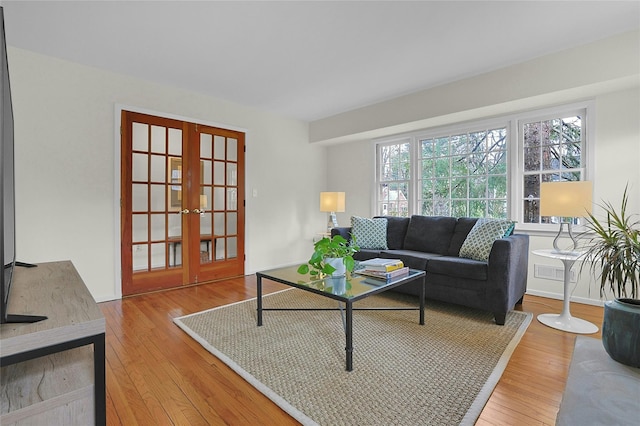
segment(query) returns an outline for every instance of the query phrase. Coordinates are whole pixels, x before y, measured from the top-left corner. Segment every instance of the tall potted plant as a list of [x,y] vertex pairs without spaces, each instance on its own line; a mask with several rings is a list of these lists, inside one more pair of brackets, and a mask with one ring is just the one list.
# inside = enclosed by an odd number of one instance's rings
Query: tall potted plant
[[586,227],[589,234],[584,265],[589,265],[590,270],[599,280],[601,298],[610,290],[616,299],[606,301],[604,307],[604,318],[602,328],[602,340],[606,351],[616,361],[635,367],[640,367],[640,301],[639,297],[640,269],[640,222],[636,215],[627,215],[628,193],[628,184],[624,191],[619,212],[608,201],[600,206],[606,215],[606,220],[598,220],[591,212],[586,220]]
[[354,239],[348,241],[340,235],[335,235],[333,238],[325,237],[314,243],[314,251],[308,262],[299,266],[298,273],[303,274],[309,273],[313,276],[319,276],[323,274],[335,276],[344,276],[347,270],[352,271],[355,265],[353,254],[360,250]]

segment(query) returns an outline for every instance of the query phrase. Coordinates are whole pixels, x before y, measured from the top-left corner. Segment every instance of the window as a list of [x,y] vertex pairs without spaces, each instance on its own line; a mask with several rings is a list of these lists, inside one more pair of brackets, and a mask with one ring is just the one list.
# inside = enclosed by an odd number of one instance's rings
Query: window
[[417,141],[419,145],[418,192],[419,213],[425,215],[486,217],[507,218],[507,172],[506,127],[496,129],[482,130],[435,138],[421,138]]
[[407,216],[414,214],[428,215],[509,218],[516,220],[523,225],[551,223],[551,218],[539,216],[539,190],[541,181],[585,181],[588,167],[586,163],[587,111],[590,106],[584,103],[578,107],[571,106],[477,122],[465,126],[455,125],[445,128],[417,132],[409,135],[376,141],[377,164],[376,183],[376,215]]
[[377,153],[379,182],[377,186],[379,190],[377,195],[378,215],[385,215],[407,217],[410,215],[409,198],[411,176],[411,157],[410,153],[411,145],[410,141],[401,141],[392,143],[382,144],[378,145]]
[[539,194],[541,182],[566,181],[577,181],[584,180],[584,169],[582,160],[584,127],[582,115],[562,115],[564,116],[535,120],[521,121],[519,132],[523,143],[523,192],[524,196],[523,205],[523,223],[551,223],[551,217],[540,217],[539,210]]

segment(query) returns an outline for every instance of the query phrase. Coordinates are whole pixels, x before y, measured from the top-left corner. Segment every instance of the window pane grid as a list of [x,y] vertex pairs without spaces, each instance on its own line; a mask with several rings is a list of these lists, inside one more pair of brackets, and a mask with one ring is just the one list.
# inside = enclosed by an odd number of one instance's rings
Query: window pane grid
[[411,144],[406,142],[392,144],[380,145],[378,151],[378,189],[376,214],[381,215],[401,216],[405,217],[409,217],[409,199],[411,168]]
[[525,122],[521,126],[521,131],[524,147],[523,182],[523,223],[552,223],[552,217],[541,217],[539,213],[540,193],[540,184],[544,182],[567,181],[579,181],[584,179],[584,168],[582,152],[584,143],[584,124],[583,115],[576,114],[559,118]]
[[507,212],[507,127],[496,128],[435,138],[426,138],[418,140],[420,157],[418,161],[421,165],[418,186],[421,190],[418,195],[419,214],[428,215],[490,217],[506,218]]
[[[379,141],[376,145],[376,214],[383,214],[407,216],[411,214],[511,218],[523,224],[547,223],[557,218],[539,217],[539,189],[542,181],[577,181],[585,179],[589,164],[585,155],[587,147],[587,113],[591,107],[583,103],[503,117],[470,124],[463,132],[460,125],[453,125],[448,129],[427,130]],[[408,206],[407,214],[401,207]],[[531,229],[544,229],[532,225]]]

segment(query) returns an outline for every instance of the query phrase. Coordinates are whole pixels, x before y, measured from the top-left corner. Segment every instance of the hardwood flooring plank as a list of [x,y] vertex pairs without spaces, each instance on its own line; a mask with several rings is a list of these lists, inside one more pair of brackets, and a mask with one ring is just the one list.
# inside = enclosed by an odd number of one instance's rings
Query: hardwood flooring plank
[[[99,304],[107,321],[107,421],[108,425],[187,424],[236,425],[294,425],[298,423],[173,323],[173,318],[252,298],[256,295],[255,275],[217,282],[147,294]],[[552,329],[539,323],[534,317],[542,313],[560,313],[563,301],[527,295],[519,310],[532,312],[534,319],[513,354],[509,364],[479,418],[477,425],[553,425],[561,401],[576,335]],[[602,307],[571,303],[572,315],[601,325],[603,312]],[[289,288],[265,279],[263,286],[264,294]],[[591,337],[601,338],[599,332]]]

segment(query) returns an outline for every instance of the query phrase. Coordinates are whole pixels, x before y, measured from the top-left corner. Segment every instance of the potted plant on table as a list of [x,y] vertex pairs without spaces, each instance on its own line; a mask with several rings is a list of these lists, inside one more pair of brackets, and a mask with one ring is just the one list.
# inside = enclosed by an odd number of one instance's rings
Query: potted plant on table
[[299,266],[298,273],[303,274],[309,273],[313,276],[329,275],[336,276],[344,276],[347,270],[352,271],[355,265],[353,254],[360,250],[354,239],[348,241],[340,235],[335,235],[333,238],[325,237],[314,243],[314,251],[308,262]]
[[612,204],[607,202],[600,206],[606,214],[606,220],[598,220],[591,212],[586,219],[586,227],[589,234],[584,265],[588,264],[591,271],[600,281],[600,296],[604,297],[607,290],[611,290],[616,299],[606,301],[604,307],[604,318],[602,328],[602,339],[606,352],[616,361],[635,367],[640,367],[640,301],[639,297],[640,273],[640,222],[635,215],[627,215],[628,184],[624,191],[620,210],[616,211]]

